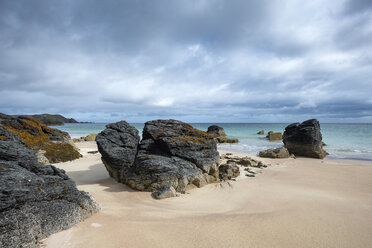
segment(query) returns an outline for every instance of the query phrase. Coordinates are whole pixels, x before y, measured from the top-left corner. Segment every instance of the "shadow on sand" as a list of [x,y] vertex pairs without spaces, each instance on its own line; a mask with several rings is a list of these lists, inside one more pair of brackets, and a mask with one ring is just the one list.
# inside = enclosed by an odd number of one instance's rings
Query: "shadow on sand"
[[98,163],[90,166],[87,170],[73,171],[67,173],[70,178],[75,181],[77,186],[92,185],[97,184],[101,186],[106,187],[103,191],[112,192],[137,192],[124,184],[119,183],[109,176],[108,172],[106,171],[105,167],[102,163]]

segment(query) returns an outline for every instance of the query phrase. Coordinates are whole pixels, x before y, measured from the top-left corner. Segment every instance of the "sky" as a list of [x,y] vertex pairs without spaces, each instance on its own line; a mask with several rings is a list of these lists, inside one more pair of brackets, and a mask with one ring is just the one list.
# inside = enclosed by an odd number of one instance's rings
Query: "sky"
[[109,122],[123,120],[134,122],[171,118],[192,122],[295,122],[317,117],[321,122],[372,122],[372,0],[315,0],[309,1],[287,0],[240,0],[157,0],[151,1],[77,0],[0,0],[0,113],[15,114],[57,113],[83,121]]

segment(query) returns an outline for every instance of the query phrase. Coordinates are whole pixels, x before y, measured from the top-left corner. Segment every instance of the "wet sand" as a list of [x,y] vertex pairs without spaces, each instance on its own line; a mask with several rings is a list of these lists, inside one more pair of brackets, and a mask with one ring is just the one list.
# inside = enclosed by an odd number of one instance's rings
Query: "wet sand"
[[262,170],[262,173],[253,178],[246,177],[243,170],[236,181],[212,184],[199,189],[195,189],[179,197],[155,201],[148,192],[138,192],[116,182],[109,177],[100,159],[100,154],[87,154],[88,151],[97,150],[95,142],[83,142],[78,144],[84,157],[71,162],[56,164],[56,166],[65,170],[76,183],[79,189],[90,192],[100,204],[101,211],[70,229],[50,236],[44,243],[48,247],[197,247],[370,247],[372,238],[372,162],[352,160],[321,160],[304,158],[290,159],[258,159],[271,166]]

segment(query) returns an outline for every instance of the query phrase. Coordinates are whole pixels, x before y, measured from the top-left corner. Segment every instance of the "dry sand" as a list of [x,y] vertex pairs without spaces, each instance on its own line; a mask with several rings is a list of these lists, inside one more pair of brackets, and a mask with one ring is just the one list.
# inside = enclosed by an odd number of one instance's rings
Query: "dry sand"
[[76,182],[79,189],[90,192],[101,205],[101,211],[70,229],[50,236],[44,243],[48,247],[179,247],[351,247],[372,247],[372,162],[358,161],[346,161],[307,159],[303,158],[274,160],[268,159],[259,159],[273,165],[263,170],[263,173],[254,178],[245,177],[243,171],[237,180],[230,183],[211,184],[176,198],[161,200],[152,199],[149,192],[136,192],[110,178],[100,159],[100,154],[87,154],[87,151],[97,150],[95,142],[85,142],[78,144],[84,157],[76,161],[57,164],[59,168],[66,170],[68,175]]

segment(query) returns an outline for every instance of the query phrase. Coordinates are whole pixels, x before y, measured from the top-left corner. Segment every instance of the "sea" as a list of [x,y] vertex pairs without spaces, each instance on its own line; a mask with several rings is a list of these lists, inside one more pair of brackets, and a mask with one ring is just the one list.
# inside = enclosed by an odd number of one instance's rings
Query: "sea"
[[[372,160],[372,123],[358,124],[320,123],[323,140],[327,145],[323,148],[330,154],[326,159],[345,159]],[[223,127],[228,137],[239,139],[239,143],[233,144],[220,144],[219,146],[221,149],[252,154],[258,154],[258,152],[266,149],[279,147],[283,145],[282,141],[269,141],[264,137],[267,135],[258,135],[257,131],[264,130],[266,134],[268,131],[283,132],[288,123],[202,123],[194,123],[193,126],[198,129],[206,131],[210,125],[214,124]],[[105,129],[106,123],[67,123],[63,126],[52,126],[66,132],[73,138],[81,137],[93,133],[98,133]],[[141,135],[144,123],[130,123],[139,130]]]

